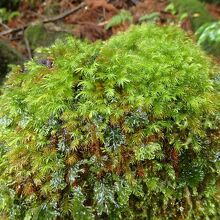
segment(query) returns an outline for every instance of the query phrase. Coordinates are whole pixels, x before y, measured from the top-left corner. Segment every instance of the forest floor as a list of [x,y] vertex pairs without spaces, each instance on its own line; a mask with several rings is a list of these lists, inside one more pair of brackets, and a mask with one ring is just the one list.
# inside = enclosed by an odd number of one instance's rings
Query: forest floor
[[[26,57],[28,57],[28,53],[30,49],[26,43],[24,37],[24,29],[28,27],[29,25],[49,19],[53,20],[54,16],[60,15],[60,18],[53,22],[46,22],[51,23],[50,28],[57,30],[67,31],[69,33],[77,37],[84,39],[88,39],[92,41],[101,40],[105,40],[115,34],[128,28],[130,24],[129,22],[124,22],[120,25],[107,29],[106,26],[113,16],[119,13],[119,11],[123,9],[128,11],[132,14],[134,24],[140,23],[139,20],[144,15],[157,12],[158,14],[158,18],[156,22],[161,25],[169,23],[175,23],[176,19],[174,15],[166,10],[169,1],[167,0],[105,0],[84,0],[86,1],[75,0],[71,1],[67,0],[54,1],[50,0],[46,0],[43,4],[36,4],[32,7],[25,0],[18,9],[19,15],[9,21],[5,24],[0,23],[0,39],[7,40],[15,48]],[[211,14],[220,20],[220,7],[214,4],[207,4],[207,7]],[[186,19],[181,22],[180,26],[191,33],[190,22]],[[71,13],[67,16],[63,16],[65,12],[80,6],[84,2],[82,6],[75,12]],[[1,34],[5,32],[9,31],[8,34]],[[20,28],[20,30],[16,30]]]

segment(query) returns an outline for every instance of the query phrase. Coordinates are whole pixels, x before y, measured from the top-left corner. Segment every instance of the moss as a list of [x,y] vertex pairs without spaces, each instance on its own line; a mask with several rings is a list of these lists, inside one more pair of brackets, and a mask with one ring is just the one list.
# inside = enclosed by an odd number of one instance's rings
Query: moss
[[177,10],[179,14],[187,13],[190,17],[191,22],[193,30],[196,31],[199,27],[208,22],[211,22],[215,20],[208,11],[203,3],[198,0],[183,0],[185,1],[179,0],[171,0],[174,4],[174,5]]
[[88,219],[216,219],[220,216],[219,189],[217,182],[219,178],[219,91],[218,70],[204,53],[177,27],[159,27],[152,25],[132,26],[126,33],[122,33],[105,42],[89,43],[70,38],[65,41],[57,41],[52,47],[38,50],[45,62],[41,62],[36,58],[26,64],[24,73],[18,68],[14,68],[3,88],[0,98],[0,139],[2,144],[0,154],[0,214],[15,219],[72,219],[77,220]]

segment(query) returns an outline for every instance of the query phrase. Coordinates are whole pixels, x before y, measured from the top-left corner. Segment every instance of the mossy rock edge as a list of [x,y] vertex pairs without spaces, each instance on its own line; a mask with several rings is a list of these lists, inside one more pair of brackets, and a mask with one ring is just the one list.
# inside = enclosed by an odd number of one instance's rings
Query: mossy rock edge
[[27,40],[29,44],[31,49],[34,51],[36,48],[41,47],[46,47],[50,46],[58,39],[63,39],[72,34],[62,31],[48,30],[46,26],[45,25],[41,23],[38,23],[36,24],[31,25],[25,30],[24,35]]

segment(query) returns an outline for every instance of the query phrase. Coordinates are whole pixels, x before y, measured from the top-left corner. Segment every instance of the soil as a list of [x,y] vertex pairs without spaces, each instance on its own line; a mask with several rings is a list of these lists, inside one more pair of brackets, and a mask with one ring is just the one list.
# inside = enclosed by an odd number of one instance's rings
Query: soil
[[[158,12],[159,14],[158,24],[163,25],[170,23],[175,22],[175,16],[165,11],[165,9],[170,2],[167,0],[95,0],[85,0],[86,6],[81,9],[56,23],[56,25],[61,22],[72,27],[71,32],[75,36],[83,39],[86,38],[92,41],[101,40],[105,40],[112,36],[112,35],[125,30],[129,27],[129,23],[123,23],[122,25],[106,30],[104,25],[115,15],[122,9],[129,10],[133,16],[134,23],[138,23],[140,17],[153,12]],[[39,3],[32,7],[25,1],[21,4],[18,10],[21,15],[13,19],[6,24],[7,26],[0,25],[0,32],[6,30],[6,28],[14,28],[22,26],[26,24],[32,23],[54,15],[63,13],[65,11],[75,7],[84,1],[78,0],[61,0],[57,1],[47,0],[43,3],[39,4]],[[7,35],[0,38],[8,40],[11,44],[14,47],[27,57],[27,49],[24,43],[23,31]],[[220,7],[214,4],[207,4],[207,7],[216,18],[220,19]],[[183,21],[182,26],[185,30],[192,30],[188,20],[187,19]]]
[[219,20],[220,20],[220,5],[212,4],[207,4],[206,6],[209,11],[212,15],[214,17]]

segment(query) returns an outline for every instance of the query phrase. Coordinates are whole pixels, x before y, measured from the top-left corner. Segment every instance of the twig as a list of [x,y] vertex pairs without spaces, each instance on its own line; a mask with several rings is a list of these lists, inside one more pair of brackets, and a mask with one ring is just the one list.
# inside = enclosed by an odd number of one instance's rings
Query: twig
[[24,25],[24,26],[12,29],[7,30],[2,32],[0,32],[0,36],[2,36],[16,32],[22,31],[23,30],[27,28],[28,26],[29,25]]
[[31,59],[32,59],[32,55],[29,42],[27,38],[24,36],[24,40],[25,44],[28,54],[28,58]]
[[44,23],[54,22],[56,21],[64,18],[77,11],[83,7],[87,5],[83,2],[81,4],[74,8],[70,9],[70,10],[65,12],[60,15],[49,18],[42,21]]
[[104,21],[98,24],[98,26],[102,26],[100,27],[104,26],[109,23],[110,20],[105,20],[107,21]]
[[5,24],[1,21],[0,20],[0,25],[2,25],[5,29],[9,30],[10,28]]
[[42,15],[39,13],[37,13],[32,10],[28,10],[28,12],[35,15],[39,18],[45,19],[46,16]]
[[[45,19],[40,22],[44,23],[54,22],[56,21],[64,18],[75,12],[76,12],[85,6],[87,5],[83,2],[81,4],[74,8],[70,9],[70,10],[65,12],[60,15]],[[16,28],[7,30],[2,32],[0,32],[0,36],[2,36],[16,32],[18,32],[26,29],[30,24],[26,24],[28,25],[25,25],[21,27]]]

